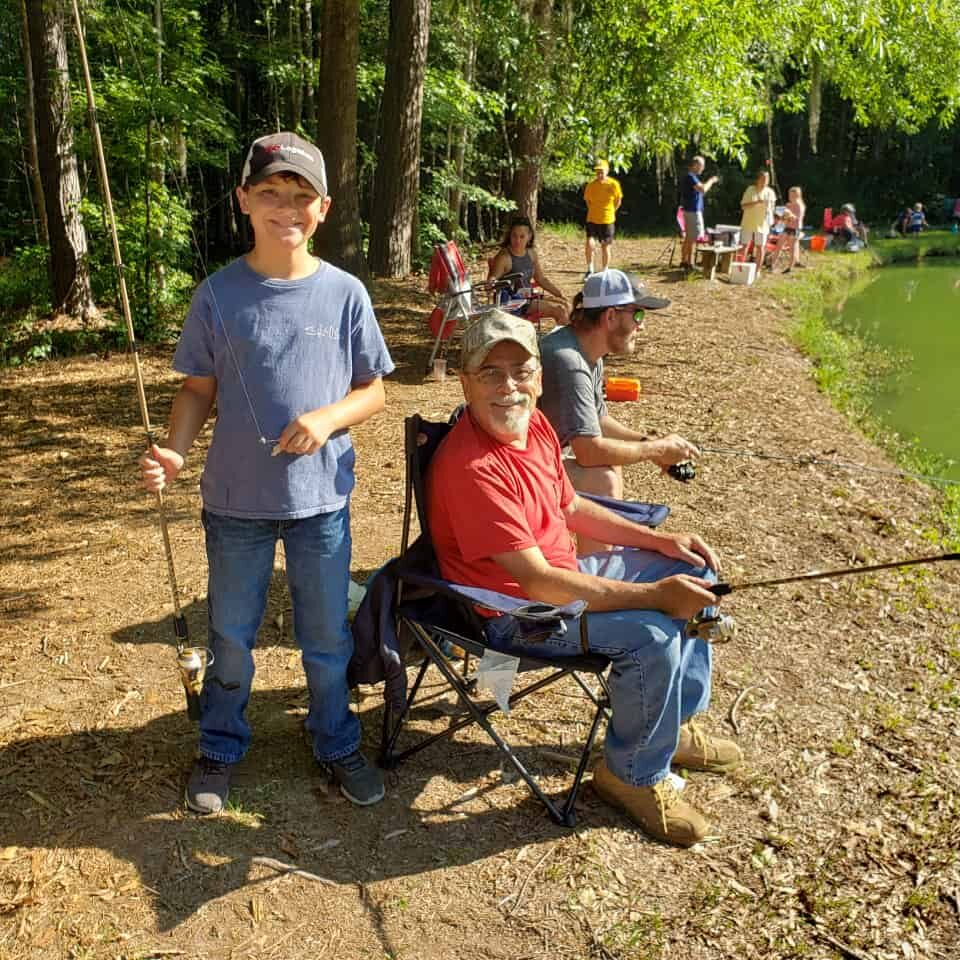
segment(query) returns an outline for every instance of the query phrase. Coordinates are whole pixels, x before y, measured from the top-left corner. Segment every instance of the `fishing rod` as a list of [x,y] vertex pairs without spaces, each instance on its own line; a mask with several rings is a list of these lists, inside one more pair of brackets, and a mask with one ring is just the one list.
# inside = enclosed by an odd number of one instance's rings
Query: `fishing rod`
[[[884,570],[918,565],[960,560],[960,551],[924,557],[914,558],[864,566],[827,571],[817,571],[778,578],[738,583],[718,582],[707,587],[711,593],[720,598],[740,590],[764,588],[797,582],[857,575]],[[701,613],[686,622],[685,630],[687,637],[701,639],[712,644],[727,643],[736,637],[738,630],[735,620],[727,614],[708,615]]]
[[772,587],[784,584],[812,580],[836,578],[910,566],[960,560],[960,551],[923,557],[911,558],[876,564],[825,571],[817,571],[771,579],[738,583],[718,582],[709,587],[710,592],[717,596],[725,596],[740,590]]
[[[114,264],[117,275],[120,300],[133,367],[142,422],[148,445],[153,445],[157,440],[151,425],[143,375],[125,280],[125,271],[120,248],[104,151],[96,110],[94,94],[87,55],[83,26],[77,0],[72,0],[72,9],[84,79],[91,131],[107,221],[111,238]],[[188,714],[196,722],[200,717],[199,698],[206,670],[213,660],[208,647],[188,646],[188,627],[181,606],[173,554],[169,534],[164,493],[160,490],[155,493],[158,520],[166,559],[168,579],[172,594],[174,631],[176,640],[177,664],[186,697]]]
[[748,457],[802,465],[816,465],[830,467],[837,469],[854,469],[869,473],[901,477],[948,485],[959,485],[960,480],[897,469],[871,467],[857,462],[818,457],[812,454],[794,455],[769,454],[738,448],[708,446],[696,443],[701,453],[731,456]]

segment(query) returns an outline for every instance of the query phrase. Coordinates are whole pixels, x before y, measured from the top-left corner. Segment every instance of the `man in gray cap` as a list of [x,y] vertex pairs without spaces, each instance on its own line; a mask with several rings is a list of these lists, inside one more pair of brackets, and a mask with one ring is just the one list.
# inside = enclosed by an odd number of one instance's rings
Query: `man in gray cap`
[[[467,407],[434,456],[426,481],[430,532],[443,576],[451,581],[557,605],[581,599],[589,604],[590,649],[609,658],[612,713],[606,734],[605,757],[595,768],[593,784],[600,797],[621,808],[651,836],[686,847],[707,835],[706,819],[683,799],[670,775],[670,765],[721,773],[734,768],[742,757],[734,742],[709,737],[690,721],[709,704],[711,655],[709,644],[685,636],[685,621],[717,601],[709,589],[719,565],[715,552],[696,535],[658,532],[623,519],[576,494],[562,466],[558,439],[536,403],[542,389],[536,333],[528,320],[492,310],[464,331],[460,377]],[[627,549],[577,559],[570,533],[615,543]],[[580,654],[580,638],[574,631],[536,643],[559,656]],[[523,642],[514,640],[504,652],[523,655]]]
[[[556,432],[565,451],[564,465],[575,490],[622,499],[623,495],[622,466],[648,460],[664,470],[680,462],[697,459],[697,446],[675,433],[655,440],[621,423],[609,413],[604,396],[604,356],[633,354],[646,311],[667,307],[671,301],[651,295],[640,282],[613,268],[588,277],[578,304],[575,299],[571,323],[550,333],[542,340],[543,392],[539,405]],[[577,539],[580,556],[605,549],[610,545],[586,536]]]

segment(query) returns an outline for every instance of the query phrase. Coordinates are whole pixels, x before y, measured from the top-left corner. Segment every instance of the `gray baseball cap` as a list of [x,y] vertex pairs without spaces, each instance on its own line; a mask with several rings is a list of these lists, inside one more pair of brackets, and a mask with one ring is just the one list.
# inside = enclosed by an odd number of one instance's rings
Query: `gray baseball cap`
[[644,284],[635,277],[631,277],[619,270],[608,269],[593,274],[585,281],[583,289],[583,308],[589,309],[626,306],[631,305],[647,310],[661,309],[670,305],[670,299],[653,296],[648,292]]
[[285,172],[295,173],[308,181],[321,196],[326,196],[327,184],[324,159],[319,149],[308,141],[291,132],[281,132],[258,138],[251,146],[245,162],[241,179],[241,186],[255,185],[273,174]]
[[461,369],[466,370],[474,369],[482,363],[494,346],[503,341],[512,341],[517,343],[533,357],[539,358],[539,351],[536,329],[531,321],[498,309],[493,309],[480,314],[465,330],[462,337],[460,357]]

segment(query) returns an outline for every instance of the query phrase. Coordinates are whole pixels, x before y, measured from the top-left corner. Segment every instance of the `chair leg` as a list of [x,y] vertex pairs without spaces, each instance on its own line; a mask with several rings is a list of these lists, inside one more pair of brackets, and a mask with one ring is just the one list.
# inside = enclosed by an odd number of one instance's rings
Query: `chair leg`
[[395,725],[391,728],[392,712],[389,706],[385,707],[381,741],[380,764],[384,769],[393,769],[401,762],[394,751],[398,739],[407,716],[427,671],[430,661],[426,656],[421,665],[414,683],[408,694],[404,707],[398,716]]

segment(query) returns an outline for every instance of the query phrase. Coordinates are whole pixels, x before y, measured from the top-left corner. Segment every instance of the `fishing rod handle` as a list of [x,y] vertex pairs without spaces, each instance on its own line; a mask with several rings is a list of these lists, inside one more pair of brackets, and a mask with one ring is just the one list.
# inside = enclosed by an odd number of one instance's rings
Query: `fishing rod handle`
[[732,584],[725,582],[719,582],[709,586],[708,588],[711,593],[718,597],[728,596],[733,591],[734,587]]

